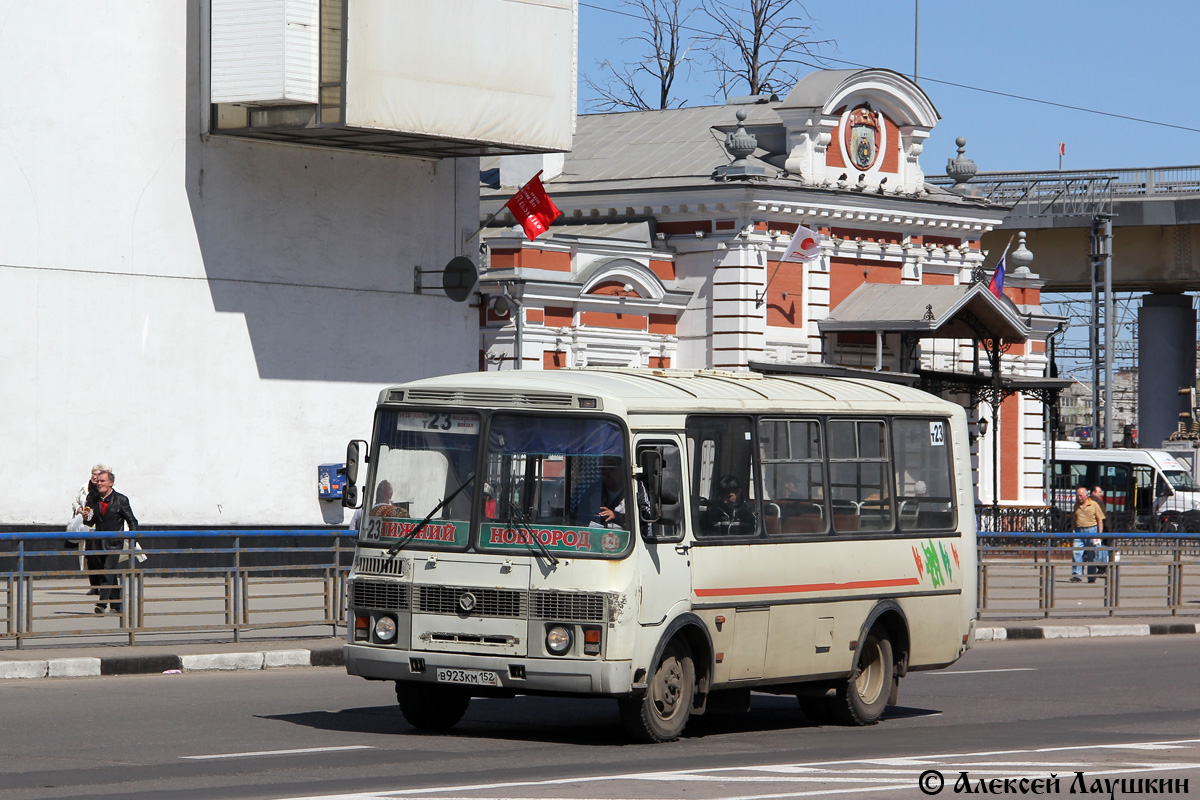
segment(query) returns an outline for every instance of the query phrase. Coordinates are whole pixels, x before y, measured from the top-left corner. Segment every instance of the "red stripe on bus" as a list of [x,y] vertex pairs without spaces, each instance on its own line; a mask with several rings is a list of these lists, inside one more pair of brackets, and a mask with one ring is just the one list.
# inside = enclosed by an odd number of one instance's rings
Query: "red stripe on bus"
[[829,583],[783,586],[747,587],[712,589],[696,589],[694,593],[698,596],[735,596],[810,592],[851,589],[883,588],[916,585],[920,584],[919,578],[902,578],[870,581],[855,581],[843,583]]

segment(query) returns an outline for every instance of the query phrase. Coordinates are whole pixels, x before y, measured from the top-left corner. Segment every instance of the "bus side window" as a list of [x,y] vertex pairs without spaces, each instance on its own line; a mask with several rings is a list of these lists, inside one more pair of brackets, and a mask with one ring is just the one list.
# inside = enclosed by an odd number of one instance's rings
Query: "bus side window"
[[656,450],[662,459],[661,491],[660,498],[661,509],[659,519],[653,523],[641,522],[644,528],[648,527],[650,536],[659,541],[677,541],[682,539],[683,506],[682,487],[682,471],[681,454],[679,448],[673,444],[665,443],[647,443],[638,445],[638,460],[640,464],[640,454],[647,450]]
[[953,473],[948,419],[898,418],[893,421],[892,427],[895,461],[896,497],[899,510],[899,526],[901,530],[947,530],[955,527]]
[[818,420],[786,419],[764,419],[759,421],[759,452],[763,476],[764,500],[764,520],[767,534],[808,534],[829,532],[829,517],[825,501],[825,467],[820,424]]
[[[757,500],[751,469],[753,450],[751,420],[745,416],[696,416],[689,419],[686,427],[689,447],[693,455],[693,518],[698,536],[754,536],[757,532]],[[732,491],[723,491],[721,487],[737,487]]]
[[887,430],[883,420],[832,419],[828,421],[829,470],[833,525],[836,532],[875,531],[892,531],[892,486],[891,467],[887,444]]
[[1156,497],[1161,498],[1170,497],[1173,493],[1164,477],[1158,473],[1156,483]]

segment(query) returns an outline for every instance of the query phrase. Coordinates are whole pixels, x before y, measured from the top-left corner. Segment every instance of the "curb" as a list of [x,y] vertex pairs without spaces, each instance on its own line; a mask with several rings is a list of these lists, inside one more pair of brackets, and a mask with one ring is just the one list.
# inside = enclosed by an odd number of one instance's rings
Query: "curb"
[[1016,627],[980,627],[975,630],[975,641],[1093,638],[1135,636],[1193,634],[1200,633],[1200,624],[1188,623],[1166,623],[1158,624],[1043,625]]
[[94,677],[114,675],[153,674],[212,671],[249,670],[264,670],[295,667],[323,667],[344,665],[342,646],[311,650],[275,650],[271,651],[184,655],[165,654],[129,656],[65,658],[42,660],[0,662],[0,680],[73,677]]

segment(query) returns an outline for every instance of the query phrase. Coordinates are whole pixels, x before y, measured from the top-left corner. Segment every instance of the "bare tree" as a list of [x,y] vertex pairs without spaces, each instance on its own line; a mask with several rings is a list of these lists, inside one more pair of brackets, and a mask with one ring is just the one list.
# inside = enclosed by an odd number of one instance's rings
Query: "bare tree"
[[748,94],[752,95],[788,89],[795,84],[801,66],[822,66],[818,50],[834,40],[813,38],[814,28],[807,10],[799,0],[703,0],[702,9],[716,27],[715,33],[696,37],[697,45],[710,55],[717,78],[717,98],[730,95],[743,82],[748,85]]
[[[615,66],[610,59],[601,60],[597,65],[602,76],[598,81],[586,75],[584,81],[600,98],[592,104],[592,110],[609,111],[661,109],[681,106],[684,102],[670,96],[678,70],[688,62],[688,46],[691,41],[684,37],[685,23],[696,10],[683,0],[621,0],[622,4],[636,10],[628,12],[629,16],[644,17],[646,26],[638,35],[622,39],[623,44],[634,43],[638,48],[637,60]],[[653,98],[655,93],[658,97],[652,102],[646,98]]]

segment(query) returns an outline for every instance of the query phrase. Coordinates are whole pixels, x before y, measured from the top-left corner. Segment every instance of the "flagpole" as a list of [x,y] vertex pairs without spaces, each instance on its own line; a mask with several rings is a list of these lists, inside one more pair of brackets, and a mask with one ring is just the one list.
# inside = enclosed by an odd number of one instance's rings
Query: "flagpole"
[[[496,219],[501,213],[507,209],[507,202],[492,214],[471,234],[464,239],[464,245],[476,237]],[[539,170],[535,175],[530,178],[522,188],[543,174],[544,170]]]
[[997,265],[1003,260],[1011,246],[1012,242],[1015,238],[1015,234],[1010,236],[1010,239],[1002,253],[1001,259],[997,261],[993,268]]

